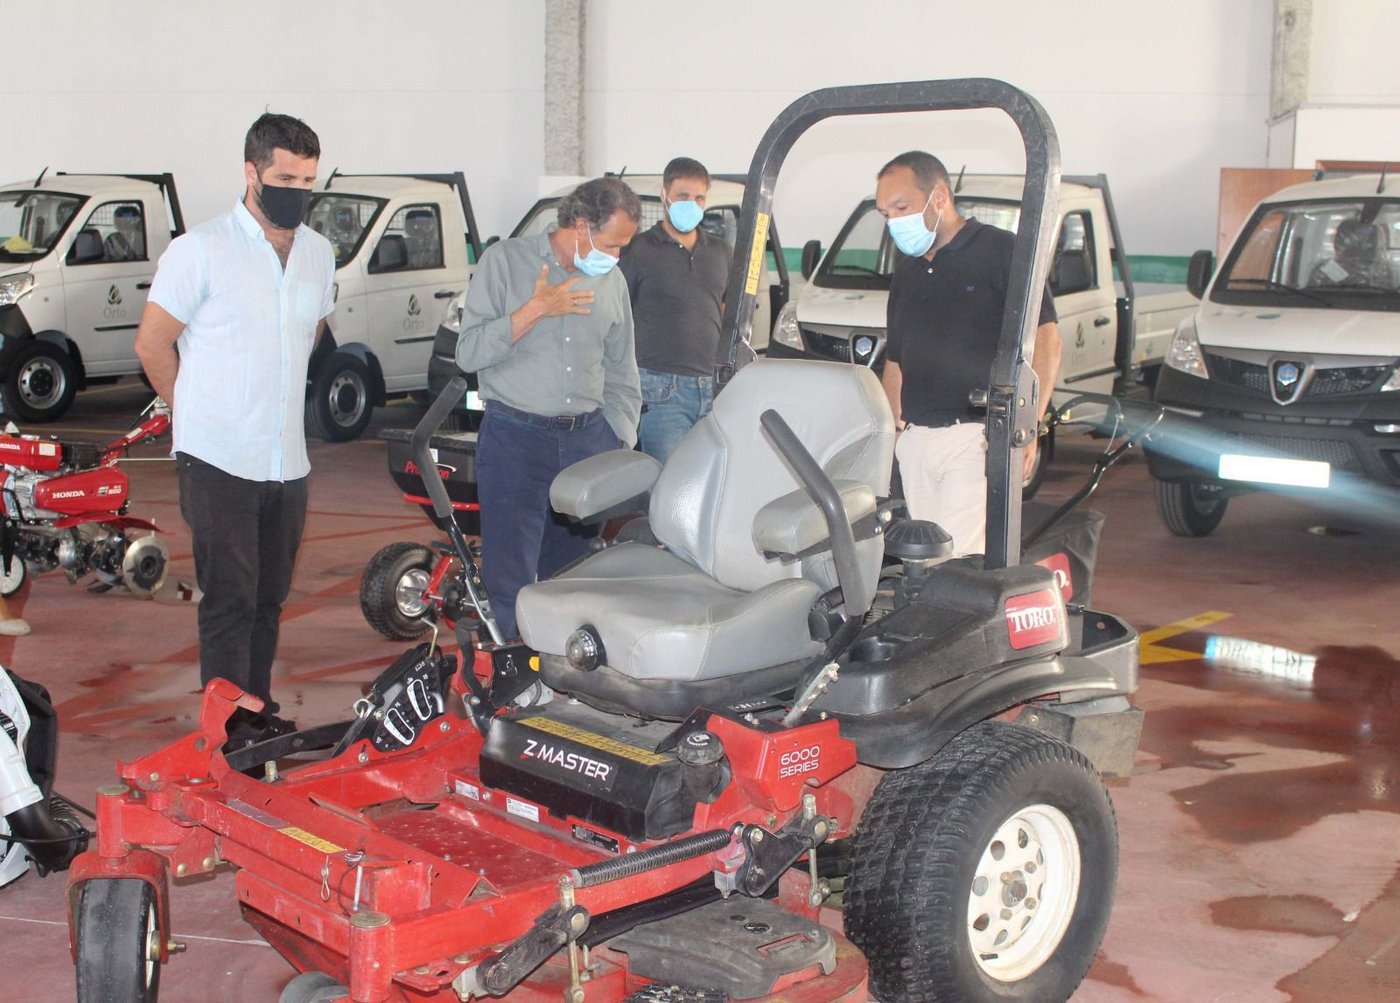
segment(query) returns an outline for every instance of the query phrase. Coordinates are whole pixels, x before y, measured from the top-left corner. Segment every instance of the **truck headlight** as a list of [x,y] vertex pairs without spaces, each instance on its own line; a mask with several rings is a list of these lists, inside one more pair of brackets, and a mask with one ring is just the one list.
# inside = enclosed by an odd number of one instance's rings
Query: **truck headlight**
[[1209,379],[1202,350],[1198,340],[1195,319],[1189,316],[1178,323],[1165,357],[1165,363],[1173,369],[1204,379]]
[[789,302],[780,311],[772,333],[772,339],[781,344],[794,349],[803,350],[804,346],[802,336],[797,318],[797,303]]
[[440,325],[454,334],[460,335],[463,324],[466,290],[458,293],[450,299],[445,309]]
[[1397,364],[1395,369],[1387,380],[1380,389],[1383,391],[1393,391],[1400,390],[1400,364]]
[[34,287],[34,278],[32,273],[27,272],[21,275],[11,276],[0,279],[0,306],[14,305]]

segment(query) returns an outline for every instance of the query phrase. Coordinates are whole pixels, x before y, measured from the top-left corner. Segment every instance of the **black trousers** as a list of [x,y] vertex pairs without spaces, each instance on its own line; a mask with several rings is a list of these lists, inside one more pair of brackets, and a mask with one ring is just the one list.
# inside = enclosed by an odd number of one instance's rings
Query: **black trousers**
[[219,676],[266,701],[265,714],[279,710],[270,693],[271,669],[276,650],[282,606],[289,592],[293,568],[304,526],[307,500],[306,478],[283,482],[257,482],[236,477],[183,452],[177,455],[181,513],[191,529],[197,582],[203,594],[198,611],[201,681],[202,686]]

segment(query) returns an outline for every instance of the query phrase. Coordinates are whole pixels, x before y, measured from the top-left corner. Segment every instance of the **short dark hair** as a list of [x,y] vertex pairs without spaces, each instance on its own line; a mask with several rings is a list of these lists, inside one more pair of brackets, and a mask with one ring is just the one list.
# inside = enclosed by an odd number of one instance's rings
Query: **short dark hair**
[[709,173],[703,164],[693,158],[683,157],[678,157],[671,160],[666,166],[663,173],[663,187],[667,188],[676,180],[682,178],[689,178],[702,179],[708,187],[711,181]]
[[581,218],[591,227],[597,229],[602,227],[620,210],[635,222],[641,222],[641,207],[639,198],[627,184],[618,178],[604,177],[582,183],[560,201],[558,212],[558,225],[562,228],[570,227]]
[[922,151],[915,150],[903,153],[890,160],[877,174],[877,180],[897,169],[903,167],[911,170],[921,191],[931,193],[936,185],[943,184],[951,189],[951,181],[945,166],[937,157]]
[[244,153],[246,162],[253,163],[259,172],[272,162],[274,149],[281,148],[298,157],[305,158],[319,158],[321,151],[318,137],[314,131],[301,120],[291,116],[269,112],[260,116],[249,129],[245,139]]

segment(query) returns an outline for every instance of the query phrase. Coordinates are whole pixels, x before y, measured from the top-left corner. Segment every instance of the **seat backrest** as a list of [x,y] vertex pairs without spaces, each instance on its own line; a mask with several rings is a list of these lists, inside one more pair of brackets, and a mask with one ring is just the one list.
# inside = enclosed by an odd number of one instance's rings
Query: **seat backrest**
[[[753,516],[767,503],[802,487],[760,425],[760,414],[771,408],[780,414],[831,479],[864,482],[880,498],[888,495],[893,456],[895,423],[878,378],[867,368],[844,363],[766,359],[745,366],[715,399],[713,410],[688,433],[669,457],[652,492],[649,521],[657,540],[725,586],[749,592],[778,580],[806,576],[832,586],[830,560],[786,563],[765,558],[753,541]],[[859,545],[859,556],[873,584],[882,552],[877,539]]]

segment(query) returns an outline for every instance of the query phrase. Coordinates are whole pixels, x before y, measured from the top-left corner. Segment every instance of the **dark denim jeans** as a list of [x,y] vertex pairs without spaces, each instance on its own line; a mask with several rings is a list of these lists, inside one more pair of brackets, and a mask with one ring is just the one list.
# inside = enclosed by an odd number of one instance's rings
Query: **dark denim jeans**
[[642,369],[639,373],[644,407],[639,424],[639,443],[642,450],[663,463],[692,426],[711,410],[713,402],[713,377],[684,376]]
[[305,478],[284,482],[261,482],[242,479],[182,452],[177,455],[181,513],[191,529],[197,582],[203,594],[198,609],[201,685],[216,677],[226,678],[267,703],[264,713],[273,714],[279,709],[270,692],[271,670],[276,651],[282,606],[287,597],[306,515],[307,485]]
[[574,429],[544,427],[537,416],[531,420],[488,401],[477,442],[476,471],[482,538],[482,573],[500,629],[506,638],[516,637],[515,600],[521,588],[536,581],[546,579],[588,552],[590,543],[598,534],[598,526],[582,526],[552,512],[548,491],[556,475],[567,466],[598,453],[619,448],[619,439],[599,410],[579,418]]

